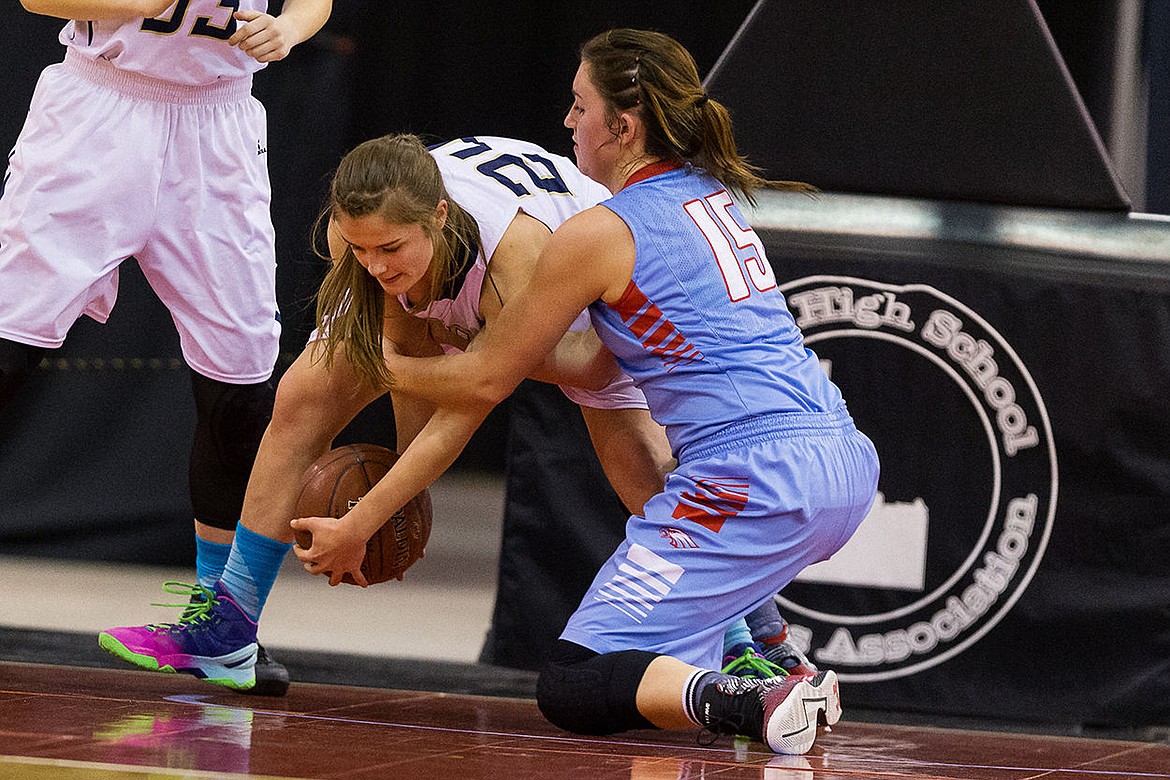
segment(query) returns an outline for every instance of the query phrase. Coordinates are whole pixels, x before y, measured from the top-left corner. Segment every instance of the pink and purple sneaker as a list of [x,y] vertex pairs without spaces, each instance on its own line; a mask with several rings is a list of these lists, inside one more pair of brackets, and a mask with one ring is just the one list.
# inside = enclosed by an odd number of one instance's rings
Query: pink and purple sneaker
[[99,634],[99,645],[112,654],[141,668],[168,673],[186,673],[214,684],[241,691],[248,691],[256,685],[257,625],[239,607],[220,582],[214,590],[198,585],[168,582],[163,585],[167,592],[192,597],[189,603],[156,605],[185,608],[178,622],[106,629]]

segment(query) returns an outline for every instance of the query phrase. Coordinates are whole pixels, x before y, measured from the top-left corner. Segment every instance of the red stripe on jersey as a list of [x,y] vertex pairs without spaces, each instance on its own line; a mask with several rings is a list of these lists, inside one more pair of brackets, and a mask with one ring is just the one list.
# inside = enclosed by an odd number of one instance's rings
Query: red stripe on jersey
[[687,491],[682,494],[680,503],[675,508],[672,515],[673,519],[683,519],[698,523],[717,533],[725,521],[739,514],[747,504],[749,484],[747,480],[713,480],[695,479],[695,485],[699,490],[695,492]]
[[[669,352],[671,345],[678,346],[683,341],[682,337],[670,322],[660,318],[660,324],[654,331],[641,339],[643,344],[648,347],[654,348],[654,352]],[[661,346],[668,338],[671,340],[668,344]]]
[[650,353],[660,357],[668,371],[679,365],[702,359],[700,351],[686,339],[655,304],[631,281],[619,300],[609,305],[612,310],[618,313],[634,335]]
[[623,320],[629,320],[648,303],[648,299],[631,279],[631,281],[621,296],[616,302],[607,305],[621,316]]
[[645,343],[645,334],[655,325],[664,319],[661,311],[651,303],[646,310],[641,314],[636,316],[631,320],[627,318],[627,322],[633,334]]
[[681,334],[675,331],[673,337],[670,342],[662,346],[662,349],[667,352],[673,353],[686,347],[685,341]]

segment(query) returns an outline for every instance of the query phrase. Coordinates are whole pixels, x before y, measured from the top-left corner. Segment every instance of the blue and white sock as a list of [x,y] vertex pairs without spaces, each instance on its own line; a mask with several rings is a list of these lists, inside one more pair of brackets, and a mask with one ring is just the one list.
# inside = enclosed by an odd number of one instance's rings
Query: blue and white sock
[[221,581],[240,608],[253,620],[257,622],[285,557],[292,546],[253,532],[241,525],[237,529],[234,542]]
[[752,644],[753,638],[747,624],[746,620],[741,618],[730,626],[726,631],[724,637],[723,648],[724,656],[733,654],[738,656],[746,646]]
[[196,535],[196,571],[199,584],[208,588],[213,588],[215,583],[221,579],[231,550],[232,545],[208,541]]
[[786,638],[786,625],[779,613],[778,607],[773,599],[769,599],[746,616],[745,623],[749,630],[752,638],[755,642],[763,644],[774,644]]

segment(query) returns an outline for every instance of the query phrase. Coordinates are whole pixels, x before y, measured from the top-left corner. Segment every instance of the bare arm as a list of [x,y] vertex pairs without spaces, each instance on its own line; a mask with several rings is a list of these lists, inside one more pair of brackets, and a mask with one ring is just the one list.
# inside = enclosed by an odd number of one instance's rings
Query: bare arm
[[505,398],[525,376],[541,376],[538,369],[561,340],[577,315],[597,299],[617,300],[624,291],[632,274],[634,250],[632,238],[621,219],[604,207],[595,207],[568,220],[549,240],[527,286],[507,301],[493,323],[481,333],[473,350],[463,354],[424,359],[387,356],[387,366],[395,377],[394,392],[425,397],[440,405],[468,408],[489,409]]
[[[545,225],[527,214],[518,212],[493,254],[479,302],[486,329],[492,328],[505,302],[516,296],[532,280],[540,255],[552,235]],[[566,332],[549,355],[528,375],[531,379],[599,391],[620,373],[615,361],[593,331],[589,330]],[[470,347],[472,351],[479,348],[476,338]]]
[[[307,564],[311,562],[319,565],[306,567],[312,574],[331,572],[331,584],[337,585],[348,571],[359,585],[367,584],[360,570],[367,539],[396,511],[420,490],[430,484],[442,472],[418,474],[411,472],[409,459],[403,466],[395,465],[395,474],[405,475],[399,483],[392,486],[401,490],[389,490],[380,482],[342,519],[319,517],[294,519],[291,529],[310,531],[314,540],[308,551],[296,550],[296,554]],[[428,338],[423,321],[406,313],[396,299],[387,297],[382,348],[390,355],[400,351],[415,355],[441,354],[441,349]],[[396,450],[401,453],[408,452],[411,444],[434,414],[434,405],[422,399],[392,393],[391,397],[397,438]],[[351,369],[344,359],[344,350],[340,350],[334,361],[334,369]],[[358,374],[351,370],[346,376],[352,381]],[[466,444],[453,444],[455,454]],[[370,384],[364,378],[357,383],[366,386]],[[472,433],[477,423],[468,423]],[[445,451],[453,445],[444,445]]]
[[664,429],[653,420],[647,410],[637,408],[601,409],[582,406],[581,411],[593,446],[606,477],[629,512],[643,515],[645,503],[663,490],[665,476],[676,466]]
[[128,18],[148,18],[158,16],[167,10],[175,0],[21,0],[22,7],[33,13],[65,19],[77,19],[94,20]]
[[[481,334],[482,347],[474,352],[425,358],[406,357],[387,350],[385,358],[396,378],[392,393],[443,401],[384,478],[343,519],[303,518],[292,521],[294,529],[312,531],[314,545],[307,550],[295,549],[295,554],[315,572],[330,571],[330,585],[339,584],[347,572],[360,584],[366,584],[359,570],[365,542],[381,525],[385,519],[440,476],[452,464],[491,409],[546,357],[582,309],[601,296],[617,298],[627,285],[633,264],[633,240],[626,231],[628,256],[622,252],[622,244],[593,247],[614,228],[612,211],[591,210],[569,220],[549,241],[528,286],[505,304],[492,328]],[[580,219],[596,211],[593,219]],[[605,259],[593,256],[598,251]]]
[[333,0],[286,0],[278,17],[256,11],[239,11],[234,14],[236,21],[243,22],[228,40],[229,45],[236,46],[260,62],[270,62],[284,59],[294,46],[307,40],[320,30],[331,14]]
[[583,331],[571,331],[564,334],[552,351],[530,377],[542,381],[594,391],[601,390],[618,377],[621,370],[612,354],[602,343],[594,330],[590,329]]
[[299,518],[292,521],[293,530],[309,530],[313,537],[312,546],[306,550],[296,547],[293,551],[311,573],[329,573],[331,586],[340,584],[347,572],[362,587],[368,584],[360,570],[366,542],[387,519],[420,491],[431,484],[452,464],[483,420],[483,415],[448,409],[438,409],[385,476],[342,518]]

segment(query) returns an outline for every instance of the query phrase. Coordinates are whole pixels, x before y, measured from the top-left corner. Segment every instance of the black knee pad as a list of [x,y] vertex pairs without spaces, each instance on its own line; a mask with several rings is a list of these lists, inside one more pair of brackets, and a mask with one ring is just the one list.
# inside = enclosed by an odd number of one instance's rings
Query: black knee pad
[[249,476],[262,436],[271,418],[275,392],[271,382],[242,385],[234,385],[210,379],[192,371],[192,385],[195,399],[197,420],[190,461],[189,484],[194,517],[200,522],[227,530],[234,530],[239,519]]
[[47,349],[0,338],[0,408],[4,407],[11,400],[30,374],[37,368]]
[[557,640],[548,663],[540,673],[537,688],[537,703],[543,715],[553,724],[569,732],[588,735],[607,735],[634,729],[655,728],[638,710],[636,704],[637,689],[648,666],[659,655],[652,652],[633,650],[601,654],[565,640]]

